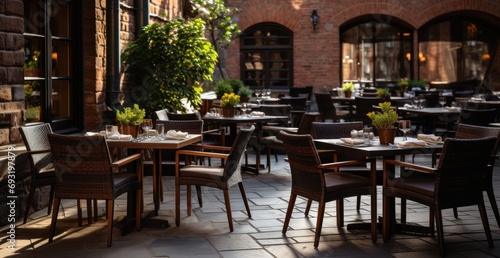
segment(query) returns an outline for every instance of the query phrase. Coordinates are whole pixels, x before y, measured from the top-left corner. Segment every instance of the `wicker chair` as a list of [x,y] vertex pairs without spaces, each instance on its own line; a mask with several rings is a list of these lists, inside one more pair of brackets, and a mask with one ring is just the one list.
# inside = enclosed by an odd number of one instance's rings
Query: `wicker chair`
[[331,120],[335,122],[340,120],[341,119],[349,119],[350,115],[349,111],[341,110],[337,110],[337,108],[331,98],[331,95],[328,93],[314,93],[315,97],[319,113],[320,113],[322,117],[321,121]]
[[362,122],[366,125],[370,125],[371,124],[371,120],[367,116],[368,113],[374,111],[379,111],[373,106],[378,106],[379,103],[384,102],[378,97],[362,97],[356,96],[355,99],[354,103],[355,107],[355,113],[352,118],[358,121],[364,121]]
[[[383,217],[383,232],[384,242],[389,240],[390,223],[394,220],[393,206],[389,204],[391,198],[402,198],[414,201],[430,207],[431,213],[431,222],[435,216],[437,227],[438,241],[441,255],[445,256],[442,214],[443,209],[474,205],[478,206],[489,246],[493,247],[493,243],[483,198],[483,181],[488,168],[491,154],[497,140],[495,137],[476,139],[446,139],[441,154],[437,168],[427,167],[395,160],[384,160]],[[388,169],[394,166],[404,169],[410,169],[415,173],[428,173],[434,175],[425,177],[414,176],[394,178],[394,173]],[[433,232],[433,223],[431,223],[431,232]]]
[[[262,131],[272,131],[275,133],[279,133],[279,131],[284,130],[290,132],[294,132],[298,134],[310,134],[312,129],[312,123],[319,120],[319,114],[304,114],[298,128],[283,127],[263,126]],[[275,150],[274,151],[276,163],[278,160],[276,153],[276,149],[277,150],[285,151],[282,141],[278,139],[276,135],[268,135],[270,136],[265,136],[260,139],[260,144],[264,146],[268,150],[266,155],[267,160],[268,174],[271,170],[271,164],[270,159],[271,149]]]
[[[34,194],[37,188],[45,186],[50,186],[50,194],[47,215],[50,215],[54,192],[54,188],[56,180],[52,162],[52,156],[47,136],[53,132],[49,123],[39,124],[40,125],[18,127],[29,155],[29,160],[31,168],[30,188],[26,205],[23,223],[24,225],[26,223],[28,218],[30,209],[32,205]],[[77,213],[78,217],[78,225],[82,226],[82,212],[80,200],[77,200],[78,204],[78,209]],[[90,200],[87,200],[87,213],[88,223],[91,224],[92,220],[91,207]],[[97,219],[97,202],[94,202],[94,219]]]
[[[124,193],[136,191],[135,223],[136,229],[139,230],[141,220],[142,178],[143,174],[142,165],[142,154],[135,154],[118,161],[112,163],[105,138],[102,136],[67,136],[63,135],[49,134],[48,138],[52,152],[56,176],[55,195],[49,241],[50,244],[54,237],[58,215],[59,206],[62,199],[100,199],[106,200],[107,220],[108,220],[107,231],[107,247],[111,246],[112,242],[112,236],[114,203],[114,199]],[[136,173],[114,173],[114,169],[127,165],[132,162],[136,162]]]
[[[351,131],[354,130],[358,131],[363,129],[363,122],[359,121],[355,121],[351,122],[335,123],[329,122],[314,122],[312,125],[312,132],[313,138],[320,139],[336,139],[351,136]],[[365,166],[346,166],[339,169],[344,172],[348,171],[357,175],[366,177],[370,177],[370,169]],[[346,160],[361,159],[362,161],[366,157],[357,157],[350,154],[351,153],[334,152],[333,159],[334,162]],[[318,150],[323,163],[333,161],[329,159],[331,156],[331,150]],[[360,210],[361,202],[361,197],[359,194],[357,197],[357,202],[356,206],[357,210]],[[381,185],[381,173],[377,175],[377,183]],[[310,207],[310,201],[307,206]]]
[[[315,234],[314,247],[318,247],[326,203],[335,200],[337,201],[337,227],[340,228],[344,226],[343,215],[343,198],[365,194],[371,196],[371,238],[375,243],[377,236],[377,223],[376,219],[377,213],[376,186],[375,182],[376,168],[376,163],[375,159],[370,159],[322,164],[321,163],[312,138],[310,135],[296,135],[281,131],[280,136],[287,151],[288,161],[290,165],[292,177],[292,185],[290,198],[282,232],[285,236],[293,212],[297,196],[301,196],[318,202],[318,213]],[[370,163],[372,178],[362,177],[345,172],[339,172],[325,173],[324,169],[332,169],[345,166],[366,164]]]
[[[253,127],[246,129],[240,129],[232,146],[233,147],[219,146],[207,146],[208,150],[219,151],[225,151],[230,153],[221,153],[201,151],[185,150],[180,150],[176,152],[175,200],[175,213],[176,225],[180,226],[180,185],[187,185],[187,215],[191,216],[191,185],[211,187],[223,190],[229,226],[231,233],[233,230],[232,213],[230,203],[229,192],[229,188],[238,184],[242,197],[245,206],[249,217],[251,218],[251,215],[246,196],[243,186],[241,172],[241,161],[247,144],[255,128]],[[193,165],[187,161],[192,157],[204,157],[223,158],[227,160],[220,167]],[[185,155],[187,165],[181,168],[179,165],[181,155]]]

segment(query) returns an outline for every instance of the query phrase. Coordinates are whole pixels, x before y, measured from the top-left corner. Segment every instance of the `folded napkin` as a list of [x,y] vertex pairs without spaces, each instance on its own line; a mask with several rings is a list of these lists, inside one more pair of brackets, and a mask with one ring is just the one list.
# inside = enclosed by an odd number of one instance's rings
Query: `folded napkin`
[[403,147],[410,147],[425,146],[426,144],[426,142],[422,140],[409,138],[405,141],[402,141],[397,143],[398,146]]
[[250,116],[259,117],[265,116],[265,113],[260,111],[252,111],[250,114]]
[[[129,141],[133,139],[134,138],[130,135],[124,134],[113,134],[107,139],[116,140],[125,140]],[[88,132],[84,135],[86,136],[88,136],[99,135],[106,136],[105,131],[101,131],[101,132]]]
[[169,130],[168,132],[167,130],[166,136],[172,138],[186,138],[188,135],[188,133],[186,132],[177,131],[173,130]]
[[87,132],[86,131],[85,136],[92,136],[97,135],[106,136],[106,135],[105,131],[101,131],[99,132]]
[[456,107],[447,107],[445,108],[451,111],[456,111],[459,109]]
[[213,113],[207,112],[205,115],[205,117],[220,117],[220,114],[218,113]]
[[416,108],[416,106],[409,104],[404,104],[404,108],[408,108],[411,109]]
[[417,139],[422,141],[434,143],[438,142],[442,142],[442,138],[440,136],[436,136],[433,134],[418,134],[417,137]]
[[353,145],[363,144],[364,142],[364,140],[362,139],[345,138],[344,138],[341,138],[340,140],[345,143],[348,144],[355,144]]

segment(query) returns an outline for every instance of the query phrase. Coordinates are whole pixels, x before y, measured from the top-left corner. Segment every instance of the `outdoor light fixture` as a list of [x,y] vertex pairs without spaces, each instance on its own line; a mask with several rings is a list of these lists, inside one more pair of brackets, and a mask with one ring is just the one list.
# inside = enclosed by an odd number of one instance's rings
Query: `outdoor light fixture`
[[316,29],[316,25],[317,25],[319,20],[319,16],[316,10],[313,10],[311,15],[311,19],[314,31]]

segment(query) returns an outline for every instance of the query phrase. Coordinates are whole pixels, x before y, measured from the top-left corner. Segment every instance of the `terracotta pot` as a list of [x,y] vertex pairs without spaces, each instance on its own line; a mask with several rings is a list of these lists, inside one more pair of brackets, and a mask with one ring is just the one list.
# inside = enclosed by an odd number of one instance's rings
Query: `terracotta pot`
[[235,115],[235,111],[237,110],[233,107],[224,107],[223,110],[223,116],[226,117],[234,117]]
[[379,138],[380,144],[384,145],[388,145],[389,143],[394,144],[395,135],[396,131],[396,128],[390,128],[388,129],[377,129]]
[[344,91],[344,94],[346,98],[350,98],[352,95],[352,91]]
[[24,77],[39,77],[40,75],[40,69],[38,68],[27,68],[25,69],[24,70]]
[[120,134],[126,134],[130,135],[135,138],[137,138],[139,125],[135,125],[129,124],[125,125],[121,124],[119,128],[120,128]]

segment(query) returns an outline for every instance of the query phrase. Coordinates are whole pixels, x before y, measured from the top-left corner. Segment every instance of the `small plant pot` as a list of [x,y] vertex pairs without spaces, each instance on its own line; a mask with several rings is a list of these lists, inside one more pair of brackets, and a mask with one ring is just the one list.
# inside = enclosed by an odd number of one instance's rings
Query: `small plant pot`
[[384,145],[388,145],[389,143],[394,144],[395,135],[396,131],[396,128],[390,128],[388,129],[377,129],[379,138],[380,144]]
[[138,129],[139,125],[135,125],[129,124],[125,125],[121,124],[120,127],[120,133],[122,134],[126,134],[130,135],[134,138],[137,138],[138,133]]

